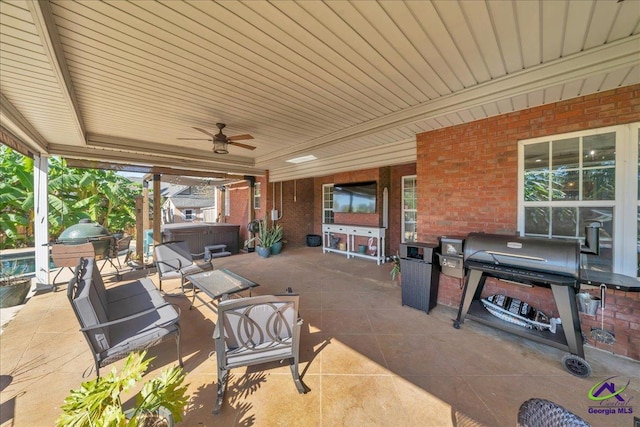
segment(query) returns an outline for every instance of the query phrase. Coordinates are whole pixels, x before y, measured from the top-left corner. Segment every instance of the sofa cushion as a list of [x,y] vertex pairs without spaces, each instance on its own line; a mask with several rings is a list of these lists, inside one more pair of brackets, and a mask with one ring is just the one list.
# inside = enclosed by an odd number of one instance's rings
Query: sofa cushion
[[172,305],[166,305],[153,312],[145,315],[110,327],[111,333],[111,343],[112,347],[102,353],[102,357],[105,359],[124,352],[128,352],[147,348],[160,342],[166,336],[170,334],[175,333],[178,327],[179,314]]
[[[93,286],[91,277],[92,269],[96,266],[92,259],[86,261],[79,267],[84,269],[83,273],[75,285],[76,287],[75,295],[72,302],[79,321],[83,328],[91,327],[109,321],[107,313],[104,309],[98,293],[95,286]],[[87,335],[95,351],[100,352],[110,348],[110,328],[106,326],[87,331]]]

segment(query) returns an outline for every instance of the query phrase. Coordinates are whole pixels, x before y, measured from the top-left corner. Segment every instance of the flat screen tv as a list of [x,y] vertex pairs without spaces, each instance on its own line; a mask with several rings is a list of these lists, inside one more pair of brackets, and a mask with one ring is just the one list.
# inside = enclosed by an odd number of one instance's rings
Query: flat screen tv
[[376,213],[377,181],[364,182],[340,184],[334,185],[333,200],[333,208],[334,212],[363,213]]

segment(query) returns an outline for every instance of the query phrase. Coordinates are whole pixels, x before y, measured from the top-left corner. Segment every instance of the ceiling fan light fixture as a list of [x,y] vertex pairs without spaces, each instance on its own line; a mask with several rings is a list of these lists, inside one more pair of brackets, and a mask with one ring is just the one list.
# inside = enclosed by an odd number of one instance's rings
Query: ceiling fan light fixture
[[227,154],[229,153],[227,147],[227,142],[221,141],[214,141],[214,145],[213,152],[217,154]]

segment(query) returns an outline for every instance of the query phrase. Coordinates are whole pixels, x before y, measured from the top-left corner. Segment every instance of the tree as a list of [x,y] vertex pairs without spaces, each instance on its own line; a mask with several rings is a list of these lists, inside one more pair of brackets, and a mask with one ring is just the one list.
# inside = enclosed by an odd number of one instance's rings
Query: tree
[[[135,196],[140,194],[140,185],[132,182],[112,171],[72,168],[67,167],[65,160],[58,157],[50,157],[49,162],[49,214],[48,218],[50,235],[55,238],[66,228],[84,218],[90,219],[113,231],[127,229],[135,225]],[[5,146],[0,146],[0,248],[27,246],[33,245],[34,198],[33,187],[33,160],[20,154]]]

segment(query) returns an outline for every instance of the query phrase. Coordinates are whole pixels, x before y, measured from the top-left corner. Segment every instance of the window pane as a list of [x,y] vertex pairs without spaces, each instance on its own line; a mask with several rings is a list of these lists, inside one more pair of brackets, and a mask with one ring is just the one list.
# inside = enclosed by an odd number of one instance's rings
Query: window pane
[[613,245],[614,241],[613,230],[613,208],[579,208],[579,214],[581,219],[579,232],[580,237],[584,240],[585,232],[585,227],[592,222],[600,222],[602,226],[599,231],[600,240],[599,245],[600,251],[599,255],[582,255],[582,264],[584,268],[596,269],[609,272],[613,271]]
[[524,180],[524,201],[548,201],[550,196],[549,187],[549,174],[548,169],[543,171],[530,171],[525,173]]
[[417,180],[415,176],[408,176],[402,178],[402,242],[415,242],[417,238]]
[[416,227],[417,212],[406,211],[404,214],[404,218],[405,222],[404,227],[404,236],[405,242],[415,242],[417,238]]
[[570,138],[565,140],[553,141],[552,144],[552,167],[554,170],[562,167],[567,168],[577,168],[579,165],[579,138]]
[[404,183],[403,203],[404,209],[417,209],[416,181],[416,178],[405,178]]
[[573,238],[577,237],[577,226],[578,220],[577,215],[578,213],[577,208],[571,207],[560,207],[556,208],[551,208],[552,212],[552,237],[569,237]]
[[550,211],[548,207],[527,207],[525,210],[525,235],[532,235],[549,236],[549,228],[550,222],[549,215]]
[[323,222],[326,224],[330,224],[334,223],[334,213],[333,211],[326,210],[324,211],[324,215]]
[[525,171],[542,170],[547,170],[549,165],[549,144],[545,142],[546,143],[531,144],[524,146],[524,165]]
[[593,169],[583,171],[583,200],[615,200],[615,168],[606,168],[604,169]]
[[334,189],[333,184],[324,184],[323,187],[323,223],[328,224],[334,223],[333,200],[333,191]]
[[579,200],[579,171],[573,170],[560,169],[552,174],[553,181],[552,185],[553,187],[552,200],[556,201],[561,200]]
[[587,136],[583,138],[583,167],[604,166],[611,166],[615,165],[615,133],[608,133],[606,134]]

